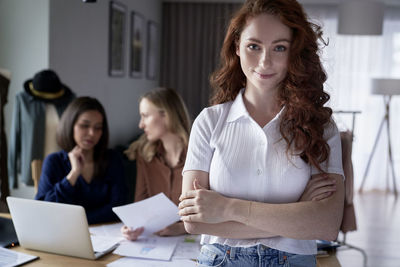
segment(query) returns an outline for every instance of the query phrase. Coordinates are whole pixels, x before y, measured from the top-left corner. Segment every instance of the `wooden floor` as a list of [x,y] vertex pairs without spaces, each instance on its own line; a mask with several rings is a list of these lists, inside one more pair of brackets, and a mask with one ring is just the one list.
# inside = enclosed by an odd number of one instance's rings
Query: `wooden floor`
[[[346,236],[346,243],[364,249],[367,255],[367,267],[400,267],[400,204],[399,197],[396,199],[392,193],[376,192],[363,192],[365,193],[355,195],[354,203],[356,213],[358,230],[354,232],[349,232]],[[363,267],[363,257],[361,253],[353,249],[348,249],[340,248],[337,252],[337,257],[343,267]]]

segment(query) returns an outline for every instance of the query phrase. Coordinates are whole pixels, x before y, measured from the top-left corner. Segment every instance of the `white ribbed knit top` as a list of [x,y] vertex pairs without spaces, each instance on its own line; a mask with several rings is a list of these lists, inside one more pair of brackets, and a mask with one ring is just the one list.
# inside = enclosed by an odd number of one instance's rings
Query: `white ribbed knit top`
[[[203,110],[195,120],[191,132],[186,160],[183,172],[190,170],[201,170],[209,173],[209,180],[210,188],[226,196],[242,199],[268,203],[286,203],[295,202],[300,198],[311,175],[318,173],[317,169],[307,164],[298,156],[293,156],[286,153],[286,143],[281,137],[279,130],[279,121],[281,112],[272,120],[262,128],[251,118],[245,107],[242,96],[243,89],[233,101],[210,107]],[[228,239],[215,236],[202,235],[202,243],[215,243],[245,247],[262,244],[275,249],[298,254],[316,254],[316,244],[314,240],[298,240],[282,237],[278,237],[258,239]],[[328,172],[343,175],[340,137],[336,126],[333,121],[325,130],[324,136],[330,147],[330,157],[322,167]]]

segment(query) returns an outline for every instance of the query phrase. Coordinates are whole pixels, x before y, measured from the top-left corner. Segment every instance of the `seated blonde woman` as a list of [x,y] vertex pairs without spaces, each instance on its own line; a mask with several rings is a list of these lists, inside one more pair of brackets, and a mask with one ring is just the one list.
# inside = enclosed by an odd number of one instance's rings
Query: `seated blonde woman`
[[[139,126],[144,132],[139,139],[131,144],[125,153],[130,160],[136,160],[137,170],[135,197],[134,202],[139,201],[155,195],[162,192],[176,204],[178,205],[182,186],[182,171],[185,160],[191,123],[187,110],[183,101],[179,95],[172,89],[166,88],[157,88],[140,97],[139,107],[141,119],[140,118]],[[172,236],[186,234],[183,223],[179,221],[156,233],[161,236]],[[122,235],[129,240],[136,240],[143,232],[145,228],[132,229],[126,225],[121,228]]]

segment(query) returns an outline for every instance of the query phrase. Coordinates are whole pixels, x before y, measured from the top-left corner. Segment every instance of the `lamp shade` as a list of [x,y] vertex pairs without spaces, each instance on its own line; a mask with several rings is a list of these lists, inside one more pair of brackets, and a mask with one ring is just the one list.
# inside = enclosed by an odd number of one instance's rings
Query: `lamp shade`
[[400,95],[400,79],[384,78],[378,78],[376,79],[372,79],[372,83],[371,92],[372,94],[389,95]]
[[360,1],[344,1],[339,4],[339,15],[338,32],[339,34],[356,35],[381,35],[382,31],[384,11],[384,3],[380,2]]

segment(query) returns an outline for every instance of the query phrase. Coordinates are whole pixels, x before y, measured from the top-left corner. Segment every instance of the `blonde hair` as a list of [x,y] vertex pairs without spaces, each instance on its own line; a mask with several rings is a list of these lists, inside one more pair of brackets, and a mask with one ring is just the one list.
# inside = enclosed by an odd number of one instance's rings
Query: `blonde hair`
[[[191,123],[186,106],[178,93],[174,90],[170,88],[159,87],[145,94],[139,99],[139,103],[144,98],[156,106],[160,111],[164,113],[167,119],[167,130],[179,136],[186,150],[188,145]],[[135,160],[138,152],[143,159],[148,162],[152,160],[161,141],[159,140],[152,142],[148,140],[145,134],[142,134],[139,139],[133,142],[124,152],[130,160]]]

